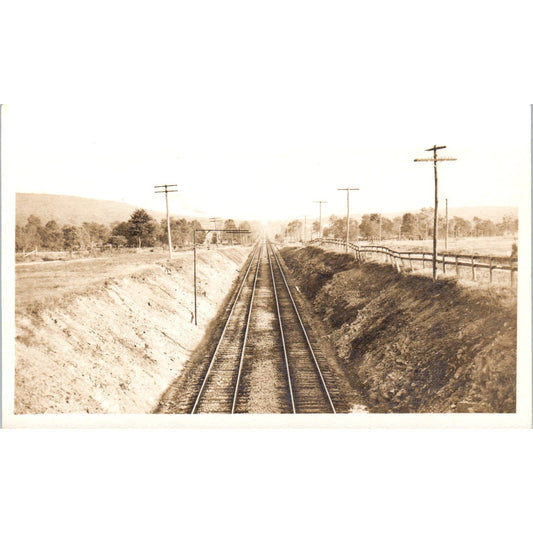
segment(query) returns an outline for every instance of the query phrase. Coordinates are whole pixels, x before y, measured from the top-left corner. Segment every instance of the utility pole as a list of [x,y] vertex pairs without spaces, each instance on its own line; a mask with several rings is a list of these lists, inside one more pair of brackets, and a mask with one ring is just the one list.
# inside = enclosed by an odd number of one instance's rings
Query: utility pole
[[361,190],[358,188],[340,188],[336,190],[338,190],[347,192],[347,212],[346,233],[346,253],[348,253],[349,239],[349,230],[350,222],[349,215],[350,211],[349,196],[350,191]]
[[435,186],[434,203],[434,216],[433,239],[433,258],[432,262],[433,276],[433,281],[436,281],[437,271],[436,273],[437,265],[437,249],[438,217],[438,185],[437,162],[444,161],[456,161],[456,158],[437,158],[437,150],[445,149],[447,147],[434,145],[433,147],[425,150],[426,151],[433,151],[433,158],[414,159],[415,162],[433,162],[434,170],[434,182]]
[[446,203],[445,222],[445,250],[447,253],[448,249],[448,198],[446,198]]
[[216,245],[218,248],[218,234],[217,225],[217,221],[221,220],[221,218],[217,217],[211,217],[209,220],[209,221],[214,223],[215,227],[215,233]]
[[321,240],[322,236],[322,204],[325,203],[329,203],[326,201],[314,201],[314,203],[318,203],[319,205],[319,237]]
[[172,260],[172,246],[171,237],[170,222],[168,204],[168,193],[177,192],[179,191],[175,190],[171,190],[168,188],[177,187],[177,185],[175,184],[170,185],[166,184],[153,187],[157,189],[160,188],[164,188],[164,190],[157,190],[153,192],[158,193],[164,193],[165,195],[166,206],[167,228],[168,237],[169,253],[169,259]]

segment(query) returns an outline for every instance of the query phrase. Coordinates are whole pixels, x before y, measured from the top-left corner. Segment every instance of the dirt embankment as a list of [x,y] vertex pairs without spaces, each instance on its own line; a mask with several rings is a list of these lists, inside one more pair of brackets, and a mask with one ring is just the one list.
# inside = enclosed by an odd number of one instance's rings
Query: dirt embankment
[[318,248],[309,247],[302,249],[284,249],[283,255],[301,290],[311,302],[323,321],[354,386],[362,396],[371,412],[514,412],[516,388],[516,298],[509,290],[468,289],[459,287],[453,280],[433,282],[429,278],[399,274],[391,266],[355,262],[349,255],[327,252]]
[[250,249],[236,247],[224,249],[200,251],[198,257],[198,328],[193,323],[193,299],[192,252],[179,253],[171,263],[149,264],[132,272],[125,263],[123,274],[92,281],[89,287],[80,281],[80,289],[66,296],[61,295],[44,303],[39,300],[27,303],[16,310],[16,326],[15,413],[150,413],[170,382],[178,376],[189,356],[201,339],[208,324],[229,290]]

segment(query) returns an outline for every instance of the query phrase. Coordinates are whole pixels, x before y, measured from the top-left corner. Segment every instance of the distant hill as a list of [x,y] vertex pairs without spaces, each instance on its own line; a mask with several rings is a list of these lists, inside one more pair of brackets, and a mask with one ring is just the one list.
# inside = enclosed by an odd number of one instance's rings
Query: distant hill
[[[85,222],[95,222],[108,225],[114,222],[128,220],[132,212],[139,207],[121,202],[94,199],[90,199],[73,196],[25,193],[16,193],[16,224],[24,225],[31,214],[40,218],[43,225],[53,218],[59,225],[68,224],[79,225]],[[147,210],[148,213],[158,221],[167,215],[163,212]]]
[[[117,221],[124,221],[128,219],[134,210],[140,207],[120,202],[61,195],[26,193],[16,193],[16,224],[24,225],[31,214],[40,218],[43,225],[53,218],[59,225],[68,224],[78,225],[84,222],[95,222],[108,225]],[[474,217],[492,220],[498,223],[505,215],[518,216],[518,208],[511,206],[485,206],[483,207],[454,207],[449,209],[449,217],[458,216],[470,220]],[[164,212],[147,210],[150,215],[158,221],[166,216]],[[209,226],[208,218],[194,217],[205,227]],[[395,212],[382,214],[391,219],[405,212]],[[272,221],[272,224],[282,226],[286,221]],[[444,215],[444,206],[442,202],[439,208],[440,215]],[[356,213],[351,216],[361,219],[362,213]],[[419,209],[405,210],[416,214]],[[191,220],[189,216],[182,217]],[[327,225],[327,219],[323,222]],[[309,224],[311,219],[307,219]]]

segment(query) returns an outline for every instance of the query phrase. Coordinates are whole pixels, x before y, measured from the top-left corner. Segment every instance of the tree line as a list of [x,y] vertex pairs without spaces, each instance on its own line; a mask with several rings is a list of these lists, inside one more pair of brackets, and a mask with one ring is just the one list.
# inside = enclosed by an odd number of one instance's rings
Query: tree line
[[[29,216],[25,225],[16,225],[15,232],[15,246],[16,252],[28,252],[34,250],[65,251],[100,249],[104,247],[114,248],[129,247],[151,247],[168,245],[168,230],[166,218],[158,222],[143,209],[136,209],[127,221],[116,222],[108,226],[93,222],[85,222],[80,225],[65,224],[61,226],[54,220],[50,220],[43,225],[39,217],[33,215]],[[194,230],[203,228],[199,221],[171,218],[170,223],[171,238],[173,247],[180,247],[193,244]],[[219,238],[216,233],[208,234],[202,231],[196,233],[196,240],[199,245],[207,241],[216,243]],[[223,229],[241,229],[250,230],[250,224],[245,221],[237,225],[233,219],[224,220]],[[222,234],[221,242],[242,243],[250,242],[250,237],[239,235],[234,236]]]
[[[403,239],[421,240],[433,238],[433,208],[424,208],[416,213],[405,213],[400,216],[390,219],[377,213],[364,214],[360,220],[350,217],[350,240],[364,240],[375,241],[380,240]],[[505,216],[498,222],[477,217],[470,220],[455,216],[448,219],[448,235],[455,238],[462,237],[501,236],[507,235],[516,237],[518,230],[518,218],[514,216]],[[318,236],[320,229],[318,221],[314,221],[309,228],[304,229],[302,220],[293,220],[285,226],[284,235],[278,234],[276,239],[300,240]],[[322,229],[322,234],[326,238],[346,239],[346,217],[331,215]],[[446,221],[444,216],[438,216],[438,234],[444,236],[446,229]]]

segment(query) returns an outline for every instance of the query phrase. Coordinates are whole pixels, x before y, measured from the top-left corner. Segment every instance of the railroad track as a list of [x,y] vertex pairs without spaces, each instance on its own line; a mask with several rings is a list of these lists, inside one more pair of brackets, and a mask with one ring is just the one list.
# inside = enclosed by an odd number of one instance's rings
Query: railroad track
[[324,362],[320,365],[305,325],[291,290],[278,253],[272,245],[268,243],[267,248],[273,284],[274,301],[275,300],[284,359],[287,370],[287,379],[291,397],[292,412],[311,413],[335,413],[336,411],[329,388],[324,374],[330,370]]
[[181,391],[175,391],[180,400],[174,400],[174,410],[161,409],[157,412],[221,413],[337,413],[336,405],[346,408],[334,374],[330,369],[324,354],[318,349],[293,293],[280,255],[271,243],[265,242],[257,245],[252,252],[240,281],[226,309],[225,318],[210,358],[206,358],[189,377]]
[[251,313],[263,247],[256,246],[253,252],[246,271],[238,288],[223,329],[206,372],[203,378],[190,414],[200,412],[227,412],[234,413],[239,390],[240,380],[249,327]]

